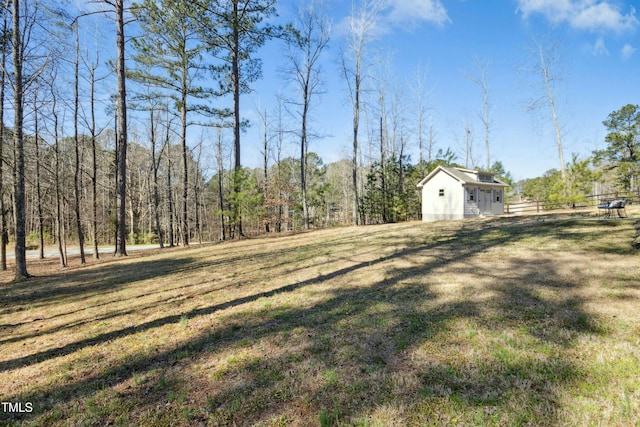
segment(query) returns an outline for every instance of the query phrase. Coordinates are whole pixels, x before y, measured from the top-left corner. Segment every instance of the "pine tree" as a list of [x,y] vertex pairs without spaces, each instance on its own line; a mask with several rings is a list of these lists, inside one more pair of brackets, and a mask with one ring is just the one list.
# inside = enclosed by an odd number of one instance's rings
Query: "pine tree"
[[[263,22],[276,14],[275,4],[277,0],[233,0],[227,1],[203,0],[204,12],[201,29],[209,50],[222,60],[223,65],[215,70],[220,86],[221,92],[233,94],[233,105],[234,169],[238,174],[241,169],[241,129],[243,125],[240,115],[240,100],[241,94],[250,92],[250,85],[261,77],[261,61],[253,55],[271,38],[284,36],[285,30],[281,27]],[[239,211],[234,211],[232,221],[237,230],[236,237],[243,236],[242,221]],[[236,193],[241,192],[240,181],[236,180],[236,186],[231,189]]]

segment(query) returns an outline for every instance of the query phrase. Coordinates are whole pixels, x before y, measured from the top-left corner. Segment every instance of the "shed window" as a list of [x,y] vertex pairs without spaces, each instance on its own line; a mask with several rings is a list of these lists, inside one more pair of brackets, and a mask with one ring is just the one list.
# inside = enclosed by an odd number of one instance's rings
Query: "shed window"
[[502,191],[500,190],[496,190],[494,191],[495,197],[494,201],[496,202],[500,202],[501,200],[502,195]]
[[468,201],[473,202],[475,199],[475,189],[471,188],[467,188],[468,200]]
[[482,182],[486,182],[489,183],[493,182],[493,176],[488,174],[479,174],[478,177],[478,181]]
[[445,193],[445,192],[444,188],[440,188],[439,191],[439,197],[444,197]]

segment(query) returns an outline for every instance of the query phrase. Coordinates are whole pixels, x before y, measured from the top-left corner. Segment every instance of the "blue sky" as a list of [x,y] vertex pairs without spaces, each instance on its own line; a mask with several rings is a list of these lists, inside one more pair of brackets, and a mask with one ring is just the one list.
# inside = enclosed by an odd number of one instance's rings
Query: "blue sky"
[[[574,153],[586,158],[594,149],[603,148],[606,131],[602,124],[609,113],[629,103],[640,104],[640,88],[638,82],[640,55],[639,21],[632,1],[612,0],[496,0],[491,2],[476,0],[388,0],[378,22],[378,38],[370,47],[375,55],[390,54],[395,86],[402,88],[402,99],[407,102],[407,122],[415,120],[412,110],[414,86],[412,81],[419,63],[427,69],[427,86],[436,134],[436,148],[456,150],[460,164],[465,162],[463,143],[465,121],[473,131],[475,163],[484,165],[484,129],[479,117],[482,110],[481,90],[467,77],[478,73],[472,64],[474,55],[488,63],[489,92],[491,107],[490,145],[492,161],[499,160],[518,179],[540,176],[548,169],[559,167],[558,153],[549,109],[544,107],[534,112],[526,111],[527,102],[544,95],[539,86],[535,88],[530,83],[539,81],[537,76],[522,71],[533,64],[527,49],[531,37],[553,34],[552,39],[559,44],[560,61],[554,68],[559,79],[554,90],[562,132],[565,161],[569,161]],[[332,42],[322,61],[325,94],[315,100],[313,115],[315,129],[329,136],[312,142],[310,150],[319,153],[326,163],[347,157],[350,149],[352,113],[345,84],[340,78],[339,51],[347,18],[352,10],[352,0],[329,0],[327,5],[333,23]],[[275,103],[275,93],[290,91],[278,71],[283,65],[282,44],[272,42],[259,53],[264,62],[264,77],[255,87],[255,92],[243,99],[242,113],[251,120],[256,120],[255,105],[271,108]],[[260,129],[256,124],[243,135],[243,163],[250,166],[260,166]],[[295,3],[284,0],[278,6],[281,21],[291,20]],[[413,162],[418,159],[416,138],[414,134],[409,145]],[[286,148],[287,154],[294,155],[298,152],[293,141]]]
[[[467,76],[478,74],[473,65],[474,55],[488,63],[489,94],[491,103],[490,138],[491,159],[501,161],[516,179],[535,177],[552,168],[559,168],[558,153],[549,109],[544,107],[534,112],[527,111],[526,103],[543,95],[540,86],[533,87],[531,82],[539,82],[538,76],[522,71],[533,64],[527,49],[532,36],[551,36],[559,45],[559,62],[552,67],[559,78],[553,90],[562,131],[565,162],[575,153],[583,158],[604,145],[606,130],[602,125],[608,114],[629,103],[640,104],[640,21],[636,14],[637,0],[380,0],[385,3],[376,23],[377,38],[368,49],[372,57],[389,57],[392,78],[389,85],[397,88],[405,108],[407,125],[415,129],[415,75],[419,65],[427,71],[428,104],[432,111],[437,150],[451,148],[458,156],[458,162],[464,164],[464,125],[472,129],[476,164],[484,165],[484,131],[479,116],[482,110],[481,90]],[[346,22],[354,7],[364,0],[324,0],[332,22],[331,42],[321,62],[325,94],[313,100],[312,120],[315,131],[327,136],[311,141],[310,150],[318,153],[326,163],[350,157],[352,110],[340,68],[340,47],[344,39]],[[262,133],[256,109],[275,109],[277,93],[292,94],[280,71],[285,64],[283,42],[271,41],[257,53],[263,59],[263,78],[254,84],[254,92],[242,98],[241,114],[253,124],[242,136],[242,161],[245,166],[260,167]],[[115,55],[111,21],[96,17],[85,18],[85,38],[96,40],[104,52],[100,57],[103,62]],[[299,0],[278,0],[279,23],[291,22]],[[409,152],[414,163],[419,159],[415,132],[410,135]],[[284,148],[284,155],[297,156],[299,151],[292,137]],[[189,131],[192,147],[202,138],[203,131],[192,126]],[[96,9],[95,4],[74,0],[77,10]],[[365,126],[362,122],[361,145],[366,146]],[[372,66],[366,72],[377,75],[378,70]],[[205,153],[204,158],[213,165],[212,156]],[[103,90],[112,93],[112,81]],[[129,34],[136,31],[128,27]]]

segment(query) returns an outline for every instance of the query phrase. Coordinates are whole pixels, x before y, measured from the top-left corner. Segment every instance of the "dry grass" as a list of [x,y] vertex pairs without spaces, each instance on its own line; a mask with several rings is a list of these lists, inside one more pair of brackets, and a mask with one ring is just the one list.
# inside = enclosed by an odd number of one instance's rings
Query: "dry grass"
[[33,403],[33,413],[0,413],[0,423],[35,425],[293,425],[403,426],[408,425],[640,425],[640,321],[636,315],[640,293],[638,253],[633,247],[634,221],[590,220],[560,215],[424,224],[416,223],[327,230],[275,238],[254,239],[186,250],[157,251],[119,259],[108,259],[87,267],[58,270],[53,260],[31,265],[38,278],[22,283],[0,283],[3,299],[0,305],[0,401]]

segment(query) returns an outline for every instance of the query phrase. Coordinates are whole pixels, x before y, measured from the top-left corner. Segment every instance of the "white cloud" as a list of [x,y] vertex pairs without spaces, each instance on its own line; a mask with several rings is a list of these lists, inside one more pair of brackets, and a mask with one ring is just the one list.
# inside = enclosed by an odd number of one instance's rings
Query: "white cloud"
[[637,50],[638,49],[634,47],[629,44],[625,44],[623,48],[621,50],[621,55],[624,60],[628,60]]
[[548,20],[553,23],[567,22],[572,28],[594,32],[612,31],[619,33],[635,30],[640,24],[635,15],[635,9],[631,6],[628,13],[623,13],[618,5],[608,0],[518,0],[518,10],[526,20],[530,15],[537,14],[543,15]]
[[361,8],[352,10],[352,15],[345,16],[334,28],[336,32],[343,35],[352,33],[354,25],[367,27],[367,33],[374,38],[382,37],[398,28],[408,29],[426,23],[432,24],[441,27],[451,22],[446,9],[440,0],[369,0],[362,3]]
[[599,37],[596,41],[594,45],[591,49],[593,55],[598,56],[608,56],[609,52],[602,37]]
[[440,0],[389,0],[388,6],[390,10],[388,17],[391,22],[397,25],[406,23],[417,24],[424,22],[428,22],[439,26],[443,26],[451,21],[449,17],[446,9],[443,5]]
[[624,32],[635,29],[638,25],[639,21],[635,16],[635,9],[631,8],[631,11],[627,14],[622,14],[619,9],[609,3],[603,2],[604,3],[594,4],[579,10],[571,17],[570,22],[574,28],[596,32],[601,30],[619,32]]
[[542,14],[549,20],[555,23],[567,20],[571,15],[574,8],[573,5],[572,0],[518,0],[518,11],[521,12],[525,19],[534,14]]

